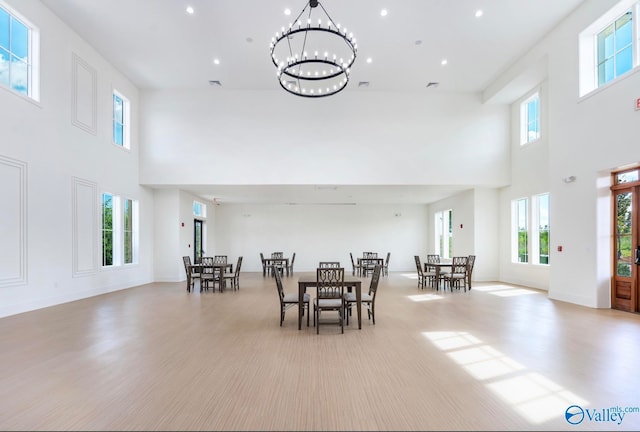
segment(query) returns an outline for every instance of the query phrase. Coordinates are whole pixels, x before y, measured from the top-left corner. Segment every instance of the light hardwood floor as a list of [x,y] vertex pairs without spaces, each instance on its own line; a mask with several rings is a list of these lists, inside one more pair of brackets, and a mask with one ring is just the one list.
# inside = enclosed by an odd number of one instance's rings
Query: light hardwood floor
[[[621,423],[584,421],[575,427],[565,421],[565,410],[573,404],[592,409],[640,406],[640,316],[612,310],[598,310],[549,300],[545,292],[497,283],[475,283],[472,292],[440,292],[418,288],[414,273],[392,273],[380,279],[375,327],[364,315],[362,331],[357,329],[355,315],[342,335],[338,326],[322,326],[318,336],[312,326],[297,330],[296,308],[288,310],[283,326],[279,327],[279,306],[274,279],[258,273],[241,273],[239,291],[186,293],[186,283],[157,283],[0,319],[0,430],[639,430],[640,413],[627,413]],[[297,274],[284,278],[286,293],[296,290]]]

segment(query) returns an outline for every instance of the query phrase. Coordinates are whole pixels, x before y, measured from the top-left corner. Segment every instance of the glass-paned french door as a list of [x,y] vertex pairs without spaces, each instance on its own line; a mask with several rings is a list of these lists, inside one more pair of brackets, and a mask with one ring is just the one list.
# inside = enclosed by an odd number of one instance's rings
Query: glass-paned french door
[[203,220],[194,219],[194,263],[200,263],[202,257],[204,252],[203,247]]
[[612,280],[611,288],[612,308],[632,312],[640,312],[640,300],[638,296],[640,272],[640,183],[637,170],[614,174],[614,186],[612,186],[613,207],[612,228],[613,235]]

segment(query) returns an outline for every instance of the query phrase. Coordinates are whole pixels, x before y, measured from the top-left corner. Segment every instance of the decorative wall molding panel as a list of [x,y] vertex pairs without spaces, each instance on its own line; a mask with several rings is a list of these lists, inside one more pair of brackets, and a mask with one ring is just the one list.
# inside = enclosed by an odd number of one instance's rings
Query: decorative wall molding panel
[[72,57],[72,70],[73,74],[72,81],[72,124],[94,135],[97,135],[97,71],[81,58],[74,53]]
[[2,204],[2,210],[0,214],[0,238],[2,242],[0,249],[0,287],[6,286],[23,285],[27,283],[27,163],[12,159],[0,155],[0,200]]
[[98,224],[98,189],[96,183],[75,177],[72,177],[72,210],[73,216],[72,220],[73,252],[73,277],[84,276],[95,273],[98,268],[98,260],[96,256],[97,246]]

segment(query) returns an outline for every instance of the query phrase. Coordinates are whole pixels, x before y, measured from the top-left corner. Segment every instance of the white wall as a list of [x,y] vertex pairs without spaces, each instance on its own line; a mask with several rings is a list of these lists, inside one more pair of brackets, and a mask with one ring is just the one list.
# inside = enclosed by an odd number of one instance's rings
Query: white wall
[[499,220],[497,216],[498,200],[498,193],[497,189],[480,188],[463,192],[429,205],[428,212],[428,230],[427,253],[438,253],[435,246],[434,221],[434,213],[441,211],[452,210],[452,256],[458,256],[477,255],[473,273],[473,281],[492,281],[498,279],[498,253],[497,236]]
[[[182,259],[184,255],[193,256],[185,249],[186,244],[182,237],[189,228],[186,222],[184,227],[179,227],[182,220],[180,216],[181,208],[181,193],[176,189],[156,189],[154,193],[154,210],[155,220],[154,243],[154,281],[171,281],[184,280],[186,276]],[[191,217],[191,233],[193,233],[193,217]]]
[[[527,263],[512,262],[512,242],[511,201],[527,197],[529,201],[529,216],[531,221],[532,198],[536,195],[549,192],[549,156],[548,143],[552,134],[548,121],[549,99],[551,98],[546,81],[541,81],[530,87],[517,99],[511,105],[511,164],[512,186],[501,189],[499,210],[500,228],[499,233],[500,279],[506,282],[528,286],[548,291],[550,266]],[[520,145],[520,111],[521,103],[535,90],[539,91],[541,111],[541,136],[539,140],[525,145]],[[555,197],[550,195],[550,205],[553,209],[556,204]],[[552,220],[551,236],[553,241],[554,224]],[[551,267],[555,263],[550,258]]]
[[330,101],[293,98],[284,92],[229,91],[212,89],[209,91],[143,91],[142,98],[145,114],[142,121],[141,183],[150,185],[191,184],[309,184],[478,185],[495,187],[507,185],[509,180],[508,129],[509,112],[506,106],[481,104],[479,95],[460,94],[418,93],[345,92]]
[[353,253],[354,258],[361,257],[363,251],[377,252],[379,257],[386,257],[387,252],[391,252],[389,271],[415,271],[414,255],[426,256],[427,223],[427,207],[423,205],[258,205],[223,204],[216,206],[215,253],[227,255],[234,263],[238,256],[243,255],[242,271],[262,271],[259,253],[264,253],[266,258],[274,251],[282,251],[288,258],[296,251],[295,271],[314,271],[319,261],[339,261],[347,269],[352,270],[349,252]]
[[495,281],[499,280],[499,225],[500,221],[499,216],[499,192],[497,189],[479,188],[474,190],[474,222],[468,228],[472,230],[474,238],[472,251],[468,254],[476,254],[476,260],[472,276],[474,281]]
[[[13,7],[41,30],[41,99],[39,103],[33,102],[4,88],[0,88],[0,117],[4,136],[0,141],[0,157],[17,162],[25,167],[26,179],[24,185],[26,205],[24,220],[9,220],[4,218],[17,203],[15,183],[0,189],[2,220],[8,224],[1,229],[24,231],[24,254],[17,265],[15,259],[0,265],[0,280],[15,272],[14,266],[24,265],[25,273],[20,283],[0,285],[0,317],[129,287],[152,281],[153,257],[153,197],[151,191],[138,185],[139,138],[137,126],[140,117],[137,89],[37,0],[12,1]],[[105,191],[138,200],[140,213],[140,260],[138,264],[114,269],[102,269],[99,226],[99,209],[92,206],[90,197],[76,202],[75,192],[78,179],[87,184],[97,204],[101,193]],[[130,99],[132,110],[132,150],[126,151],[111,144],[112,91],[114,87]],[[18,253],[19,247],[10,236],[0,238],[2,253]],[[74,70],[93,76],[93,80],[78,82],[73,79]]]
[[[634,111],[634,100],[640,96],[640,72],[636,70],[619,80],[583,98],[578,97],[578,34],[616,3],[616,0],[588,0],[528,53],[499,80],[506,90],[510,80],[518,81],[515,73],[539,68],[541,58],[547,58],[545,106],[548,110],[546,125],[542,127],[547,149],[537,145],[514,154],[513,183],[501,192],[500,266],[502,280],[540,287],[548,285],[549,297],[592,307],[610,308],[610,201],[608,173],[612,170],[639,161],[640,111]],[[510,200],[517,197],[546,191],[550,192],[551,217],[549,282],[544,282],[547,275],[532,269],[524,269],[510,262],[509,241]],[[578,180],[567,185],[561,179],[573,175]],[[527,168],[540,166],[538,174]],[[563,246],[563,252],[556,251],[559,245]],[[517,127],[515,117],[511,127]],[[548,167],[545,160],[548,152]]]

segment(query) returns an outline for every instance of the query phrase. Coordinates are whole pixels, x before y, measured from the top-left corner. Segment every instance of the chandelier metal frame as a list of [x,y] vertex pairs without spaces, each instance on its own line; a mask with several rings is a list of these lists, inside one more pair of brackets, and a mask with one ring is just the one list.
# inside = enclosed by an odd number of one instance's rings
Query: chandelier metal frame
[[[310,0],[302,10],[296,19],[287,28],[283,27],[271,40],[270,53],[273,63],[277,69],[277,79],[282,88],[293,95],[312,98],[324,97],[336,94],[343,90],[348,84],[352,66],[357,55],[357,45],[356,40],[352,33],[348,33],[347,28],[335,23],[318,0]],[[320,35],[340,38],[337,42],[344,42],[349,58],[340,57],[335,53],[330,53],[326,51],[319,55],[316,47],[312,47],[313,55],[307,55],[307,43],[313,43],[312,39]],[[312,12],[317,6],[321,8],[327,19],[324,25],[322,19],[318,19],[317,25],[312,24]],[[294,37],[302,36],[303,40],[300,52],[294,52],[294,47],[291,42]],[[288,54],[286,58],[277,57],[276,49],[282,50],[283,40],[289,45],[283,49]],[[308,17],[305,25],[299,20],[308,8]]]

